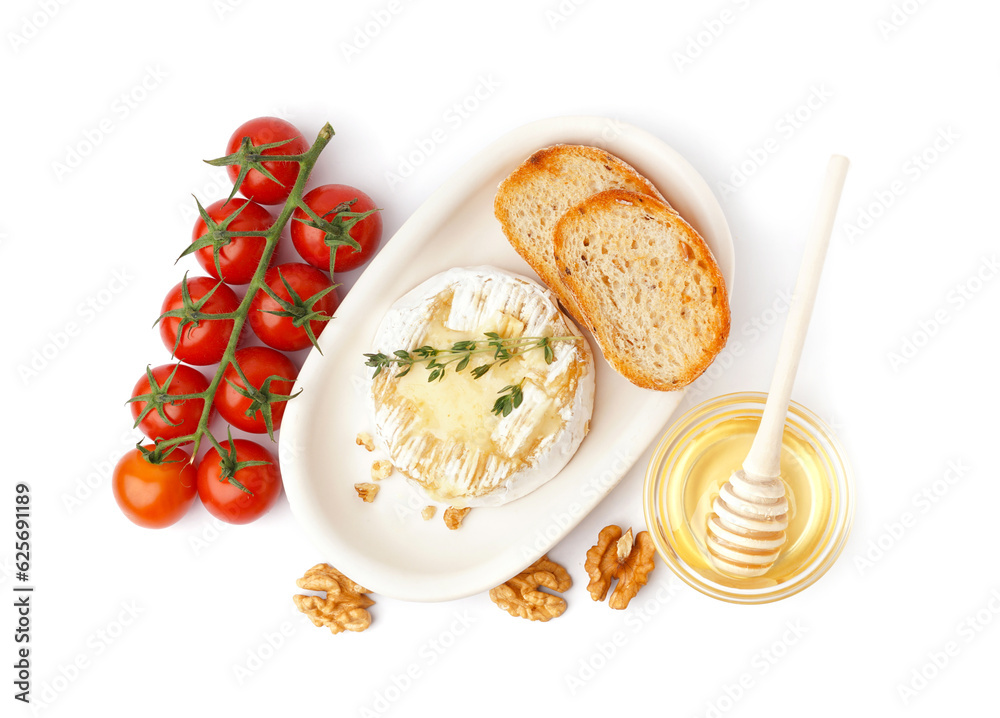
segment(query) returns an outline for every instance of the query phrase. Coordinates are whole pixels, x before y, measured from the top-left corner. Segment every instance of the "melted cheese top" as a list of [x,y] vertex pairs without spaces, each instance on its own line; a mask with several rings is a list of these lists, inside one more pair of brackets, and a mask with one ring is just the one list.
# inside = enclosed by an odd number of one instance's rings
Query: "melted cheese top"
[[[462,371],[455,371],[456,362],[449,364],[442,380],[431,382],[425,365],[417,364],[402,378],[395,369],[384,370],[372,383],[372,398],[377,431],[395,466],[435,499],[458,506],[497,505],[522,495],[554,476],[574,453],[589,426],[593,397],[593,361],[585,338],[553,343],[554,361],[547,365],[542,349],[533,349],[494,366],[478,380],[473,377],[472,368],[495,360],[491,352],[476,354]],[[580,335],[574,326],[559,311],[550,293],[531,281],[491,268],[454,269],[432,278],[396,303],[384,320],[376,335],[375,351],[389,354],[401,348],[411,351],[423,345],[447,349],[460,340],[483,340],[488,331],[505,338]],[[524,401],[505,418],[491,412],[495,401],[505,387],[521,383]]]

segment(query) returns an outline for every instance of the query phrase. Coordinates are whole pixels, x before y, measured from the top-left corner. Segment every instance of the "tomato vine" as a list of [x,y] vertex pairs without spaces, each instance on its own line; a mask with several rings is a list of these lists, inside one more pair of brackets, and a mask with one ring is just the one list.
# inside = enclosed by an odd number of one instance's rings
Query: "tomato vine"
[[[196,428],[189,434],[167,439],[153,437],[154,449],[142,451],[143,457],[151,463],[159,463],[176,447],[190,443],[192,464],[203,441],[208,440],[221,455],[229,455],[209,429],[215,397],[231,364],[238,373],[243,374],[234,358],[255,297],[262,290],[267,293],[265,277],[283,230],[297,209],[307,213],[314,221],[306,223],[326,231],[328,223],[312,211],[303,200],[305,186],[319,156],[335,134],[332,127],[327,123],[320,131],[314,143],[302,154],[279,155],[263,154],[264,150],[279,146],[286,142],[272,143],[255,147],[245,136],[238,150],[231,155],[206,162],[214,166],[239,166],[239,174],[229,201],[251,169],[256,170],[273,180],[263,163],[279,161],[294,162],[299,165],[297,176],[288,196],[273,224],[267,230],[253,231],[247,230],[227,231],[228,221],[213,227],[211,241],[217,257],[217,247],[235,237],[264,237],[265,248],[237,310],[223,314],[198,312],[178,328],[178,342],[182,332],[201,321],[233,321],[233,327],[225,349],[214,375],[203,393],[171,395],[155,385],[148,394],[131,397],[130,402],[146,402],[144,413],[154,410],[161,413],[163,405],[172,401],[204,399],[204,405]],[[249,493],[234,477],[238,464],[229,461],[224,467],[227,482]],[[336,250],[336,243],[357,247],[357,242],[349,237],[331,237],[332,252]],[[178,316],[176,312],[164,312],[157,323],[169,316]],[[273,400],[286,400],[291,397],[274,395]],[[207,241],[192,247],[210,246]],[[186,305],[191,303],[185,288]],[[274,376],[269,379],[292,379]],[[190,247],[181,256],[191,253]],[[218,286],[225,283],[220,278]]]

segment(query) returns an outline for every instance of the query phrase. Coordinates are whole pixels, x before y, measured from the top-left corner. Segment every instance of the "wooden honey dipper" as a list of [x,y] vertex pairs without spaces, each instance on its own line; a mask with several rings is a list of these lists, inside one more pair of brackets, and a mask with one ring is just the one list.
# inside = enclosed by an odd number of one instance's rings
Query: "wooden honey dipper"
[[713,510],[708,519],[708,549],[713,563],[720,572],[737,577],[754,577],[764,575],[776,561],[786,540],[785,530],[788,525],[788,503],[780,476],[780,458],[784,426],[792,390],[840,197],[849,163],[844,156],[834,155],[829,161],[821,195],[819,208],[810,232],[788,315],[770,388],[760,423],[749,452],[740,469],[734,471],[713,502]]

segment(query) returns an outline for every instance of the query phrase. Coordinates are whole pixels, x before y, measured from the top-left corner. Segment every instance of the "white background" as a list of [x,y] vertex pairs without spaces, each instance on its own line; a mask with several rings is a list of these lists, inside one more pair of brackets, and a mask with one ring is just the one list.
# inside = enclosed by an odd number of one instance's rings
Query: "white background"
[[[6,271],[3,347],[5,464],[0,528],[3,714],[13,705],[13,638],[13,484],[28,480],[33,496],[33,694],[43,715],[82,715],[273,714],[286,708],[309,715],[734,715],[996,715],[994,682],[1000,661],[1000,570],[996,562],[997,444],[997,236],[998,6],[988,2],[725,0],[703,4],[597,0],[477,4],[453,0],[334,2],[70,2],[9,0],[0,18],[4,138],[0,258]],[[611,522],[640,527],[643,458],[605,502],[550,553],[574,576],[567,613],[546,625],[511,618],[482,595],[435,606],[377,598],[368,632],[334,636],[303,621],[291,603],[296,578],[321,559],[296,526],[285,501],[255,525],[220,529],[200,505],[168,531],[143,531],[123,518],[111,497],[109,467],[133,442],[125,399],[145,366],[168,360],[152,324],[164,294],[195,262],[172,263],[190,238],[192,193],[212,201],[224,192],[202,159],[220,155],[237,124],[263,114],[282,114],[311,136],[328,119],[338,132],[313,176],[358,185],[384,207],[386,238],[454,171],[500,135],[526,122],[555,115],[598,114],[650,130],[685,155],[717,191],[734,234],[737,262],[730,347],[739,341],[743,355],[696,384],[695,399],[767,387],[784,316],[780,292],[791,288],[827,156],[840,151],[853,160],[794,396],[835,426],[856,472],[858,507],[853,534],[840,561],[818,584],[792,599],[762,607],[727,606],[684,587],[662,564],[625,614],[589,600],[582,564],[599,528]],[[56,166],[90,134],[99,143],[68,173]],[[407,155],[421,161],[403,181],[389,186]],[[422,157],[419,148],[440,127],[446,139]],[[81,329],[62,347],[57,340],[70,321]]]

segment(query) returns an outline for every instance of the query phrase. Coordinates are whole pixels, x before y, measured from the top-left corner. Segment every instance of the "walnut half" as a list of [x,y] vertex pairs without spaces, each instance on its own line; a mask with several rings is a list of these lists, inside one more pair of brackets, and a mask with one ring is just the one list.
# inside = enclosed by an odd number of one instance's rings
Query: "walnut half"
[[563,598],[538,590],[543,587],[562,593],[571,588],[572,580],[567,571],[560,565],[551,560],[545,555],[532,565],[505,583],[489,591],[489,596],[494,603],[512,615],[534,621],[546,621],[559,616],[566,610],[567,604]]
[[307,615],[314,625],[320,627],[327,626],[334,635],[345,630],[359,632],[368,628],[371,622],[371,616],[367,609],[375,603],[367,594],[368,590],[352,581],[327,563],[320,563],[308,570],[296,583],[298,587],[305,590],[326,592],[326,597],[299,595],[292,596],[297,609]]
[[624,610],[641,587],[647,583],[649,574],[655,567],[654,559],[655,547],[648,531],[642,531],[633,538],[631,527],[623,537],[621,528],[610,524],[599,532],[598,543],[588,550],[585,568],[590,578],[588,589],[594,601],[604,601],[613,579],[618,581],[609,601],[610,608]]

